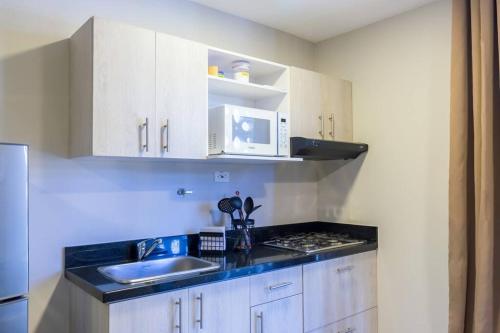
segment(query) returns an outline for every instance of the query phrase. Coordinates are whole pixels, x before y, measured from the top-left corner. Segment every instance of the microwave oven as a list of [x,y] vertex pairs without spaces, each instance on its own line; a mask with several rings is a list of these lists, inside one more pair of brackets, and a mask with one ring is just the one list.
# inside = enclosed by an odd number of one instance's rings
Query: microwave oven
[[278,112],[225,104],[209,109],[209,117],[208,121],[209,125],[209,155],[225,154],[267,156],[289,156],[289,117],[288,113]]

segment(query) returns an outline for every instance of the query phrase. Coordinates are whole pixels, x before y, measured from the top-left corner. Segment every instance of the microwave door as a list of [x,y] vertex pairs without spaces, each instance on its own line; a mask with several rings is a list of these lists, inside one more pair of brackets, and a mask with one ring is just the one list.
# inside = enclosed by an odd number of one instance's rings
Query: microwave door
[[269,156],[275,156],[277,153],[276,144],[277,146],[276,131],[276,114],[273,112],[257,112],[250,110],[236,110],[231,112],[228,121],[228,137],[226,141],[228,144],[227,151],[236,154],[256,155]]

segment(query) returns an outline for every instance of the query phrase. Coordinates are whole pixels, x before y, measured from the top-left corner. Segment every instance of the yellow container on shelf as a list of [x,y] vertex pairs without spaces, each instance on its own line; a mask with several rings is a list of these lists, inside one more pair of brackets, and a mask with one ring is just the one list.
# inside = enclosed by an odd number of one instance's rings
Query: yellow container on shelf
[[248,61],[242,60],[232,61],[232,67],[234,75],[234,80],[248,83],[250,80],[250,64]]
[[212,76],[218,76],[219,71],[219,67],[215,65],[211,65],[213,66],[208,66],[208,74]]

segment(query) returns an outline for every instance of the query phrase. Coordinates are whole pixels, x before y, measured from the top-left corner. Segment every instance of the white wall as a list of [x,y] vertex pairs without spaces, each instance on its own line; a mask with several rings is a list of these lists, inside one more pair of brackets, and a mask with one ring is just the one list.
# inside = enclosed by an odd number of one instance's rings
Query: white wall
[[[200,164],[176,164],[160,162],[146,162],[68,159],[68,56],[69,52],[67,38],[91,15],[123,21],[204,42],[212,45],[307,68],[313,67],[313,45],[290,35],[181,0],[143,1],[124,0],[116,1],[13,0],[0,2],[0,141],[27,143],[31,145],[30,160],[30,332],[64,333],[68,331],[68,309],[67,286],[62,274],[64,246],[194,232],[210,221],[210,209],[214,208],[218,199],[239,189],[243,195],[254,195],[257,202],[265,205],[255,216],[259,225],[315,220],[317,184],[313,169],[264,166],[223,166]],[[223,169],[231,172],[232,183],[214,184],[213,171]],[[176,196],[176,189],[182,186],[193,189],[194,195],[184,198]]]
[[451,1],[447,0],[435,3],[321,43],[317,47],[317,68],[321,71],[353,81],[354,135],[356,140],[369,143],[370,149],[365,158],[343,166],[335,173],[325,176],[319,183],[318,205],[320,218],[331,220],[351,219],[354,223],[379,225],[379,273],[378,277],[380,332],[439,333],[447,332],[448,308],[448,213],[449,93],[451,29]]

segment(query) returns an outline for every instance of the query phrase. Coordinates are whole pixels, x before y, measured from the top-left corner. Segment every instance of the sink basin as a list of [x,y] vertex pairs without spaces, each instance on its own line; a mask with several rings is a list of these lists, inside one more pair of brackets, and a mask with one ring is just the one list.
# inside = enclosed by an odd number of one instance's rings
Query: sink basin
[[212,262],[189,256],[176,257],[161,259],[106,266],[99,267],[98,271],[107,277],[119,283],[126,284],[145,282],[150,282],[158,280],[200,273],[219,269],[220,265]]

